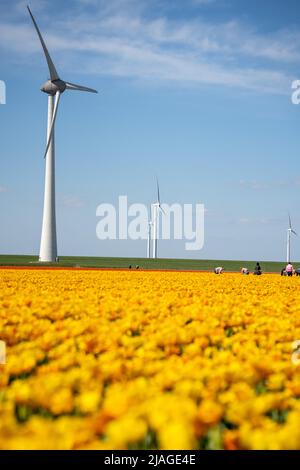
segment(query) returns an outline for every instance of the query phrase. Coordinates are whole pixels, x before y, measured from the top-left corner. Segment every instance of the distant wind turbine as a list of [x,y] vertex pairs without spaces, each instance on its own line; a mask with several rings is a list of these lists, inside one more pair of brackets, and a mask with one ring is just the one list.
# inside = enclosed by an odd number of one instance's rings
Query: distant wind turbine
[[153,222],[152,221],[152,208],[150,205],[150,210],[148,214],[147,229],[148,227],[147,238],[147,258],[150,258],[151,256],[151,238]]
[[153,211],[152,226],[153,232],[152,230],[153,236],[153,251],[152,256],[155,260],[157,257],[157,243],[158,235],[159,219],[159,215],[161,211],[164,215],[165,213],[161,206],[160,197],[160,193],[158,180],[156,178],[157,188],[157,202],[152,205]]
[[287,263],[290,263],[291,259],[291,236],[292,234],[297,236],[297,234],[294,230],[292,226],[292,224],[290,214],[289,215],[289,226],[287,230]]
[[61,95],[66,90],[73,90],[97,93],[97,91],[92,89],[61,80],[54,65],[40,31],[28,5],[27,7],[30,15],[40,40],[48,66],[50,78],[47,82],[45,82],[41,89],[44,93],[48,94],[48,115],[47,138],[47,143],[44,156],[45,160],[45,185],[44,200],[43,219],[41,240],[39,260],[42,262],[53,262],[57,261],[56,217],[55,204],[55,153],[54,132],[57,113]]

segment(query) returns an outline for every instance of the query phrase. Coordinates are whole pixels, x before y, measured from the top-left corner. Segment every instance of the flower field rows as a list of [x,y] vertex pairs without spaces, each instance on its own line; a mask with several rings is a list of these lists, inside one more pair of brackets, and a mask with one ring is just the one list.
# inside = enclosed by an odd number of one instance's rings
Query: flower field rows
[[292,343],[300,338],[300,300],[299,279],[268,275],[260,277],[231,274],[220,276],[204,273],[94,271],[16,270],[0,270],[0,339],[7,343],[7,363],[0,366],[0,449],[300,449],[300,365],[292,361]]

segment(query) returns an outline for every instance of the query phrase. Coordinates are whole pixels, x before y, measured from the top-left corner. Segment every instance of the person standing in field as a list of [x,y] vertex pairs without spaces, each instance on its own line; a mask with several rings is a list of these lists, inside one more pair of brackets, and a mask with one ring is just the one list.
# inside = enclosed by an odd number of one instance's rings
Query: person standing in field
[[262,273],[261,269],[260,264],[261,263],[257,262],[255,267],[254,274],[255,275],[261,275]]
[[293,276],[294,268],[292,264],[290,263],[288,263],[285,269],[285,270],[287,274],[287,276]]

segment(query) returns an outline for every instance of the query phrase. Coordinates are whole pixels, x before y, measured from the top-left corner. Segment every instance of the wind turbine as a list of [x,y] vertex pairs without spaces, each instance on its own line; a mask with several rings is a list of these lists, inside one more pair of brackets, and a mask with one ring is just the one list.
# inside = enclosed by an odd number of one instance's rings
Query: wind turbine
[[287,230],[287,263],[290,263],[291,259],[290,255],[291,251],[291,235],[293,234],[297,236],[297,233],[293,230],[292,225],[290,214],[289,215],[289,226]]
[[160,197],[160,193],[158,179],[156,179],[157,187],[157,202],[152,205],[153,209],[152,227],[153,229],[153,249],[152,258],[156,259],[157,257],[157,242],[158,236],[159,218],[159,214],[161,211],[164,215],[165,213],[161,206]]
[[148,214],[148,219],[147,223],[148,227],[147,238],[147,258],[150,258],[151,256],[151,236],[153,223],[152,220],[152,208],[150,205],[150,210]]
[[59,76],[52,60],[37,24],[31,12],[29,6],[27,6],[28,10],[41,43],[48,66],[50,79],[43,84],[41,90],[48,95],[48,114],[47,137],[47,143],[44,156],[45,160],[45,185],[44,200],[43,219],[41,239],[39,261],[44,262],[53,262],[57,261],[56,216],[55,207],[55,151],[54,132],[57,113],[61,95],[66,90],[73,90],[97,93],[97,91],[89,88],[63,81]]

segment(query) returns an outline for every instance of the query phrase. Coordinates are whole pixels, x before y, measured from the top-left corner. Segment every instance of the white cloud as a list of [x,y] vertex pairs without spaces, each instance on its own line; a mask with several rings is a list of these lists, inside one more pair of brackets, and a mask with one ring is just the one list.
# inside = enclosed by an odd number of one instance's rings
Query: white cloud
[[63,206],[70,208],[80,208],[84,207],[84,202],[79,197],[75,196],[65,196],[62,198],[62,202]]
[[254,226],[260,225],[269,226],[278,225],[283,224],[283,218],[281,217],[242,217],[238,219],[238,223],[243,225]]
[[[296,47],[300,40],[300,33],[290,31],[280,31],[267,35],[261,35],[254,30],[233,20],[222,24],[215,24],[203,21],[200,17],[183,21],[170,19],[166,16],[158,16],[150,19],[143,10],[145,3],[127,0],[115,0],[108,2],[89,0],[76,0],[81,9],[75,13],[70,11],[69,19],[58,17],[55,22],[41,25],[50,49],[55,58],[61,55],[64,61],[71,60],[76,70],[75,63],[81,63],[81,69],[90,74],[124,77],[161,82],[204,84],[227,86],[289,94],[292,75],[287,65],[293,66],[300,63],[300,53]],[[35,33],[28,18],[27,24],[9,23],[0,23],[0,33],[3,44],[17,52],[30,54],[37,52],[42,53]],[[86,8],[88,3],[91,8]]]
[[239,223],[243,224],[247,224],[251,222],[249,218],[245,217],[243,217],[239,219]]
[[294,178],[296,179],[288,180],[267,181],[251,180],[240,180],[239,185],[243,188],[252,190],[257,191],[263,190],[267,190],[279,188],[290,188],[300,186],[300,178]]
[[47,5],[47,0],[20,0],[16,2],[15,1],[14,7],[15,11],[20,14],[25,14],[23,13],[27,11],[26,9],[27,5],[30,5],[30,8],[34,10],[35,12],[39,12],[46,9]]

